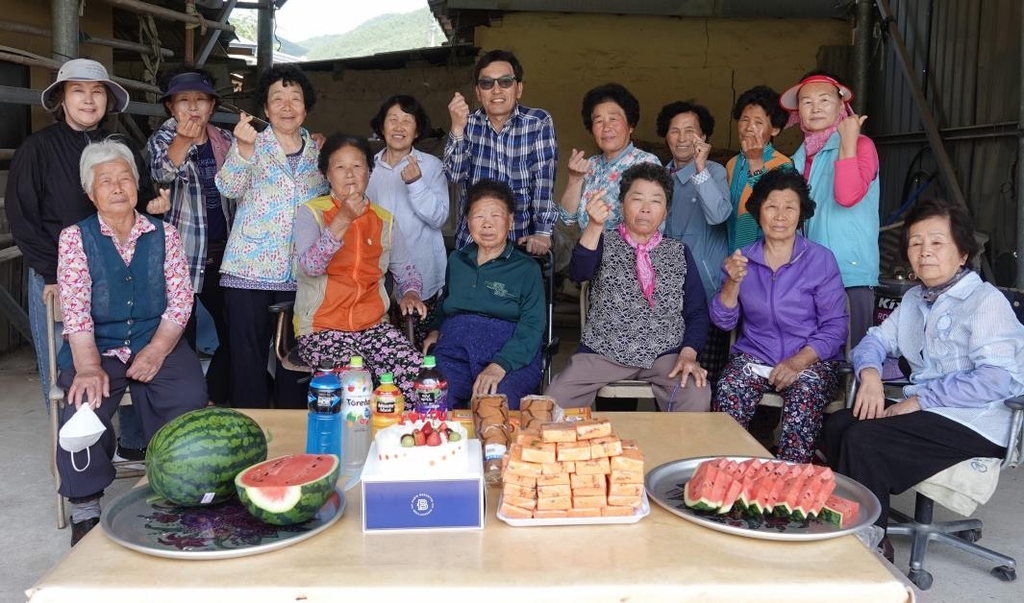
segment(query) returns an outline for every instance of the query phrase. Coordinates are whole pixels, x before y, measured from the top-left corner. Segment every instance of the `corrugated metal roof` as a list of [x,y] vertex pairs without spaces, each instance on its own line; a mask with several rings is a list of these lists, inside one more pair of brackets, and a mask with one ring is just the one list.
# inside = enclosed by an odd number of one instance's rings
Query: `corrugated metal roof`
[[[1019,118],[1022,3],[1018,0],[890,0],[895,18],[944,138],[958,177],[979,230],[989,234],[988,261],[1015,249],[1018,204],[1016,174]],[[919,113],[913,105],[907,82],[890,44],[883,45],[872,57],[867,133],[874,138],[879,149],[883,221],[905,202],[921,181],[938,172],[923,135]],[[938,176],[923,196],[944,196]]]

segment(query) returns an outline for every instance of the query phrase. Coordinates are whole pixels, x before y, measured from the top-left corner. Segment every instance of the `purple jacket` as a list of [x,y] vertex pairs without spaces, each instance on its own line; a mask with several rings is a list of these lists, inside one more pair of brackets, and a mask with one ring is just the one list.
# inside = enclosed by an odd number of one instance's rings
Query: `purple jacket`
[[[821,360],[842,360],[848,332],[848,317],[845,292],[835,258],[827,248],[796,235],[792,259],[775,273],[764,263],[763,239],[740,250],[749,259],[747,275],[740,285],[738,306],[727,309],[716,294],[711,305],[711,319],[714,324],[725,331],[733,329],[742,316],[741,332],[732,348],[733,353],[743,352],[755,356],[770,367],[795,354],[806,345],[812,346]],[[722,283],[729,278],[723,274]]]

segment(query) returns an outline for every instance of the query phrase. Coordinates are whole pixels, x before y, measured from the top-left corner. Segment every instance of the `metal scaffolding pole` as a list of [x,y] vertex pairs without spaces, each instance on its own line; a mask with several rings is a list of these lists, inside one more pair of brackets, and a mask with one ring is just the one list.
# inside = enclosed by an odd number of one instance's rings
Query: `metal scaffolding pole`
[[915,106],[920,114],[924,131],[941,175],[954,202],[967,208],[966,201],[951,160],[945,148],[944,143],[916,73],[914,67],[887,0],[876,0],[882,20],[888,23],[888,34],[911,91]]
[[53,27],[52,38],[52,56],[60,64],[70,59],[78,58],[79,54],[78,44],[79,40],[79,5],[78,0],[51,0],[51,19]]
[[257,67],[256,72],[258,76],[263,73],[273,65],[274,20],[274,12],[273,8],[260,8],[258,12]]
[[[12,52],[8,52],[8,47],[0,47],[0,60],[7,61],[12,63],[34,67],[46,68],[57,71],[62,63],[61,61],[46,59],[37,55],[19,54]],[[163,92],[157,87],[146,83],[115,76],[110,76],[111,80],[120,84],[128,89],[154,93],[159,95]]]
[[[102,46],[151,55],[156,54],[150,46],[124,40],[96,36],[92,36],[85,32],[79,32],[80,43]],[[0,30],[27,35],[49,38],[53,37],[53,31],[49,29],[0,19]],[[160,48],[159,53],[165,57],[174,57],[173,51],[166,48]]]
[[146,14],[164,19],[198,25],[225,31],[235,32],[233,26],[225,23],[220,23],[203,19],[197,15],[192,15],[153,5],[137,0],[101,0],[102,2],[139,14]]
[[[208,32],[203,47],[198,56],[195,63],[198,66],[203,66],[210,55],[219,37],[219,31],[214,29]],[[226,24],[238,0],[227,0],[224,5],[220,16],[217,22]]]
[[870,56],[871,52],[871,42],[873,27],[872,21],[874,5],[873,0],[857,0],[856,24],[854,50],[854,109],[858,115],[863,115],[867,110]]
[[[1019,132],[1018,141],[1016,213],[1017,226],[1016,239],[1016,275],[1015,286],[1019,289],[1024,289],[1024,269],[1022,269],[1022,261],[1024,261],[1024,137]],[[1021,33],[1020,58],[1018,82],[1020,83],[1019,110],[1019,124],[1024,125],[1024,10],[1021,10]]]

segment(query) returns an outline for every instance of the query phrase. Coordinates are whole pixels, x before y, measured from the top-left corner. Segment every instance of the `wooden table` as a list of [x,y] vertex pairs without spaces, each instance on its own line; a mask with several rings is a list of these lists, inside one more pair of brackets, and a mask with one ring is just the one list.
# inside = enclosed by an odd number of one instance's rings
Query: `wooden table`
[[[650,515],[635,525],[512,528],[494,517],[498,489],[488,488],[488,518],[483,531],[362,534],[359,487],[348,490],[348,507],[340,521],[318,536],[285,549],[244,558],[208,561],[182,561],[148,556],[117,545],[96,528],[26,593],[32,603],[59,601],[114,603],[200,602],[391,601],[437,600],[461,602],[608,601],[802,601],[901,602],[913,599],[907,588],[853,536],[817,542],[797,543],[754,540],[716,532],[684,520],[654,505]],[[638,439],[650,468],[675,459],[708,455],[765,455],[766,451],[725,413],[617,413],[608,415],[618,436]],[[264,410],[248,413],[272,434],[270,456],[299,451],[304,447],[305,412]]]

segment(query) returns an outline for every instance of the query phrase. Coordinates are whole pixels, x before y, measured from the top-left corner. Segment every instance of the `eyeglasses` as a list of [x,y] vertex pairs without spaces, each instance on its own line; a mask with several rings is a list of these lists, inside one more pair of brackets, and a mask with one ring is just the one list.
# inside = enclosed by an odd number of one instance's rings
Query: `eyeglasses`
[[484,77],[477,80],[478,87],[483,90],[491,90],[496,83],[503,89],[510,89],[516,81],[515,76],[503,76],[498,78],[490,78]]

